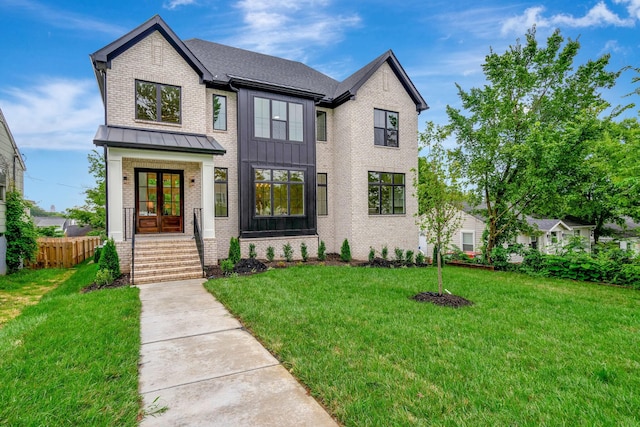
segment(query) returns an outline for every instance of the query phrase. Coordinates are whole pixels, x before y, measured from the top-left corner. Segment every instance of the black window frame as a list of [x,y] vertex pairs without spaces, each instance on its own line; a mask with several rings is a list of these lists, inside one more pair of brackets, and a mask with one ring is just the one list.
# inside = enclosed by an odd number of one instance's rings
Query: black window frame
[[[213,109],[213,129],[220,131],[227,131],[227,97],[223,95],[213,94],[213,101],[212,105]],[[216,127],[216,121],[218,117],[216,114],[216,99],[220,99],[224,99],[224,120],[223,127]]]
[[[182,90],[181,86],[148,81],[139,79],[135,79],[134,89],[135,109],[135,120],[142,120],[150,122],[168,124],[182,124]],[[154,85],[156,94],[156,120],[143,117],[139,117],[138,100],[138,88],[140,83]],[[178,109],[178,120],[176,121],[163,120],[162,107],[162,87],[174,88],[178,89],[179,94]]]
[[[317,189],[316,190],[316,211],[318,216],[328,216],[328,173],[317,173],[316,182]],[[320,195],[322,192],[324,195],[324,204],[320,203]],[[320,176],[324,176],[324,182],[321,182]]]
[[[316,110],[316,140],[319,141],[325,142],[328,140],[327,135],[327,111]],[[320,126],[321,121],[323,124],[322,128]],[[320,133],[321,129],[322,129],[323,133]]]
[[[222,167],[214,167],[214,217],[220,218],[229,216],[229,208],[228,187],[229,179],[228,172],[228,168]],[[220,193],[217,190],[217,186],[224,185],[224,191],[225,189],[224,198],[225,205],[224,207],[225,211],[224,215],[218,213],[218,199],[217,195]],[[216,172],[219,170],[224,170],[226,179],[218,179],[218,175]]]
[[[271,218],[306,217],[306,174],[305,170],[293,168],[281,167],[253,167],[253,185],[254,193],[253,214],[255,218]],[[274,185],[287,185],[287,213],[281,214],[274,214],[275,196]],[[257,187],[259,183],[269,184],[269,215],[259,214],[257,208],[258,201],[257,192]],[[294,184],[302,187],[302,199],[301,201],[302,213],[292,214],[291,194],[292,196],[291,188]],[[256,170],[269,171],[269,179],[261,180],[256,180]],[[287,181],[278,180],[274,178],[274,171],[287,171]],[[302,174],[302,181],[291,181],[291,172],[297,172]]]
[[[376,108],[374,108],[374,146],[381,146],[397,148],[399,147],[399,113],[394,111],[387,110]],[[381,127],[376,118],[377,113],[384,113],[384,127]],[[382,141],[376,136],[382,133]],[[394,126],[392,122],[394,115],[396,122]],[[391,136],[395,134],[395,143]]]
[[[305,125],[304,118],[305,114],[304,110],[305,106],[303,103],[256,95],[252,97],[253,106],[252,137],[258,139],[269,139],[277,141],[283,141],[297,143],[305,143]],[[256,99],[259,99],[268,101],[268,110],[269,132],[268,136],[256,135],[256,111],[255,107]],[[291,119],[292,111],[291,105],[296,105],[301,107],[300,116],[301,120],[300,125],[301,126],[300,131],[301,139],[291,139],[292,129],[292,125],[293,123]],[[273,113],[274,111],[274,103],[284,103],[286,106],[286,118],[279,117],[275,118]],[[274,134],[275,125],[284,123],[285,138],[276,137]]]
[[[376,215],[406,215],[406,175],[403,173],[399,173],[376,171],[368,171],[367,175],[368,187],[368,214],[373,216]],[[391,194],[390,196],[391,206],[390,212],[383,212],[383,193],[385,188],[390,188]],[[396,206],[395,202],[396,202],[395,194],[396,188],[402,188],[402,212],[396,212],[397,208],[401,206]],[[373,196],[372,190],[378,194],[376,196],[377,200],[376,212],[372,212],[372,194]],[[383,181],[383,175],[391,175],[390,183]],[[371,181],[372,174],[377,174],[378,178],[377,181]],[[402,176],[402,183],[396,183],[396,176]]]

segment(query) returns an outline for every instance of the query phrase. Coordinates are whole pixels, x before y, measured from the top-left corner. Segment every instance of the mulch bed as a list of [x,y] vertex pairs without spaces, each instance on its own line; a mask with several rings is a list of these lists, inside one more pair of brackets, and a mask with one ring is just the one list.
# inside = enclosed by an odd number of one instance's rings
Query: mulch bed
[[112,283],[104,285],[99,285],[94,282],[90,285],[82,289],[82,293],[90,292],[102,289],[116,288],[128,286],[130,285],[130,274],[126,273],[122,274],[115,280]]
[[437,305],[449,307],[456,308],[473,305],[474,303],[462,297],[446,293],[441,295],[435,292],[422,292],[410,298],[419,302],[430,302]]

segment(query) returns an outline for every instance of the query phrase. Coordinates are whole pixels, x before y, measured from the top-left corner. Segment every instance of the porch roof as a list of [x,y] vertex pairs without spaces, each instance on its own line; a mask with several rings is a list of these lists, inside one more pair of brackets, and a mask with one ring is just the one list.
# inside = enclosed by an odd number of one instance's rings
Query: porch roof
[[98,130],[94,138],[94,144],[100,146],[167,151],[196,153],[203,154],[222,155],[227,151],[213,138],[203,134],[198,134],[174,132],[101,125]]

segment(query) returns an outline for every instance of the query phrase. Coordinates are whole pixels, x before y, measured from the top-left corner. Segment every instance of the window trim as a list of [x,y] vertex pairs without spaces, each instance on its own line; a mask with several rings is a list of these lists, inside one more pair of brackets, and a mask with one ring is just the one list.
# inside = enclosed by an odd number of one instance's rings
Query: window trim
[[[213,112],[213,129],[219,131],[227,131],[228,122],[227,119],[227,96],[223,95],[213,94],[213,100],[212,104]],[[216,115],[215,108],[216,98],[223,98],[224,100],[224,120],[223,127],[216,127]]]
[[[460,247],[463,252],[474,252],[476,247],[475,242],[475,231],[473,230],[461,230],[460,233]],[[465,234],[469,235],[470,233],[471,237],[471,243],[472,249],[467,251],[464,247],[465,243],[464,242],[464,236]]]
[[[182,87],[180,86],[155,82],[139,79],[135,79],[134,88],[134,100],[135,120],[139,120],[147,122],[164,124],[175,125],[182,125]],[[138,117],[138,83],[144,83],[154,85],[156,90],[156,119],[154,120]],[[168,87],[177,88],[179,92],[179,102],[178,121],[176,122],[162,120],[162,87]]]
[[[316,141],[327,142],[328,138],[327,125],[327,112],[322,110],[316,110]],[[319,124],[320,122],[319,117],[323,117],[322,121],[324,122],[323,129],[323,133],[322,138],[319,132],[320,129]]]
[[[399,148],[399,112],[381,109],[379,108],[374,108],[374,146],[383,147]],[[375,116],[378,111],[384,113],[385,117],[385,126],[384,128],[376,126],[376,121]],[[384,131],[384,135],[383,144],[376,144],[375,134],[377,129],[381,129]],[[387,133],[391,130],[394,130],[396,134],[396,140],[395,145],[388,144],[389,138],[389,134]],[[395,128],[391,127],[389,122],[390,114],[395,114],[397,122]]]
[[[316,211],[318,216],[328,216],[328,173],[317,173],[316,182]],[[321,204],[318,201],[318,196],[322,187],[325,195],[323,209],[324,207],[324,211],[320,209]],[[320,175],[324,175],[324,184],[320,184],[320,179],[318,179]]]
[[[253,194],[253,217],[262,219],[267,218],[301,218],[306,216],[306,171],[302,169],[268,166],[265,167],[255,166],[252,168]],[[258,201],[257,198],[257,183],[264,183],[269,184],[269,191],[270,203],[269,207],[270,215],[260,215],[256,209]],[[275,204],[274,187],[277,184],[287,186],[287,213],[277,215],[273,213]],[[301,185],[302,189],[302,213],[296,214],[291,214],[291,192],[290,190],[292,185]],[[270,172],[270,178],[262,181],[256,181],[256,170],[264,170]],[[273,171],[287,171],[287,181],[278,181],[273,178]],[[291,172],[301,172],[303,181],[291,181]]]
[[[219,218],[229,217],[229,201],[228,194],[229,190],[228,186],[229,180],[228,172],[228,168],[222,167],[214,167],[214,217]],[[226,205],[225,207],[226,213],[225,215],[218,215],[217,208],[217,197],[218,192],[216,192],[216,184],[225,184],[225,192],[224,197]],[[225,170],[226,180],[220,180],[216,178],[215,170]]]
[[[367,204],[368,208],[368,214],[371,216],[377,216],[381,215],[385,216],[392,215],[406,215],[406,174],[403,173],[376,171],[367,171],[368,195],[368,200],[371,195],[370,193],[371,187],[378,187],[378,205],[377,203],[378,211],[375,213],[371,213],[371,208],[369,204],[369,199]],[[387,213],[382,213],[382,187],[391,187],[391,212]],[[396,213],[395,198],[395,188],[403,188],[402,212]],[[382,183],[382,174],[391,174],[391,183]],[[369,181],[369,174],[378,174],[378,182],[373,182]],[[395,184],[395,176],[401,174],[403,183],[399,184]]]

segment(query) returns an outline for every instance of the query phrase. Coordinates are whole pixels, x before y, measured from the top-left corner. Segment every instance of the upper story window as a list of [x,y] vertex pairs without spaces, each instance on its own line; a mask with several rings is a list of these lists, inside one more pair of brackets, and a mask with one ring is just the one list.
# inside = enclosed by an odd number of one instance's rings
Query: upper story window
[[227,130],[227,99],[225,96],[217,95],[213,95],[213,126],[214,130]]
[[265,169],[254,169],[254,175],[255,197],[255,216],[283,216],[294,215],[299,216],[304,215],[304,172],[299,170]]
[[316,141],[327,141],[327,112],[323,111],[316,110]]
[[399,116],[397,112],[385,111],[387,110],[374,109],[374,144],[381,146],[398,147],[398,138]]
[[136,80],[136,119],[147,120],[168,123],[181,123],[181,88],[177,86],[167,85],[162,84]]
[[258,97],[254,97],[254,136],[261,138],[269,138],[278,140],[299,141],[303,141],[303,108],[302,104],[264,98]]
[[370,215],[374,215],[405,214],[405,175],[400,173],[370,172],[368,174],[368,210]]

